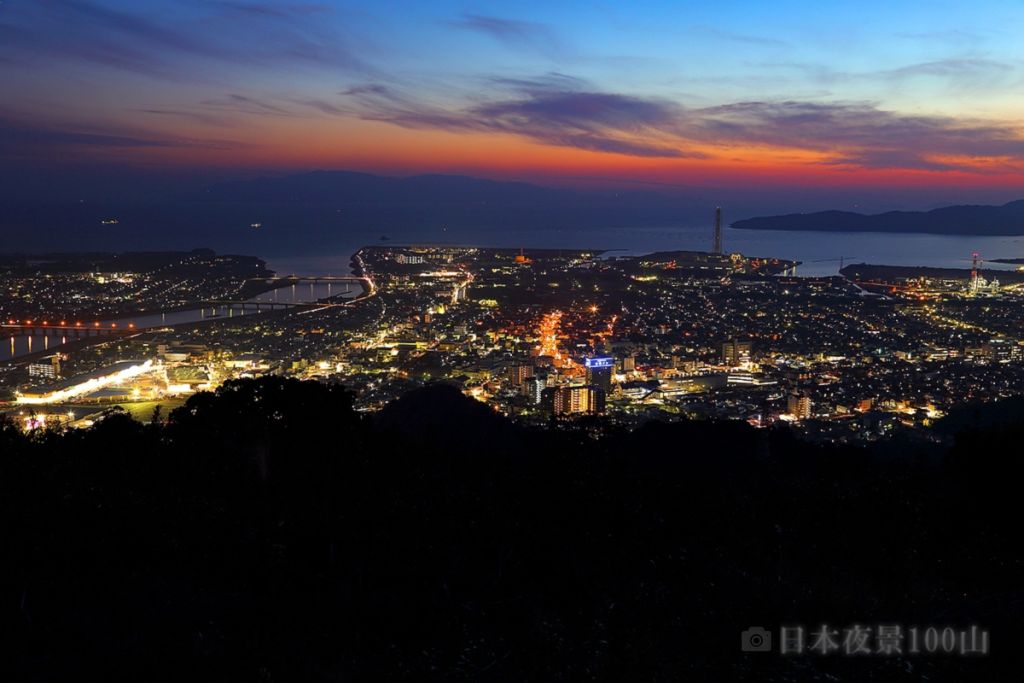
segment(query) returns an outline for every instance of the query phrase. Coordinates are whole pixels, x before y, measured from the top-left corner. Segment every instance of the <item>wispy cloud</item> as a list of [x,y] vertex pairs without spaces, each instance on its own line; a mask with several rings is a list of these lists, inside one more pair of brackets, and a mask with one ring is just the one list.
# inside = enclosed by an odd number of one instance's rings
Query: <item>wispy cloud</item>
[[201,102],[202,105],[217,110],[265,116],[294,116],[293,112],[285,107],[269,101],[235,93],[230,93],[221,98],[208,99]]
[[204,0],[203,4],[228,11],[244,14],[249,14],[285,18],[315,14],[322,14],[330,12],[331,8],[329,4],[322,3],[256,2],[251,2],[224,0]]
[[511,48],[535,51],[552,57],[563,56],[567,51],[567,47],[552,29],[545,24],[529,21],[516,20],[476,14],[464,14],[460,19],[450,22],[453,26],[484,34]]
[[329,6],[234,2],[193,2],[174,12],[165,7],[155,11],[117,9],[93,0],[48,0],[44,2],[7,5],[0,21],[0,59],[40,63],[57,60],[98,65],[164,79],[197,80],[196,60],[242,66],[304,64],[368,75],[374,70],[357,57],[344,36],[325,28],[316,14],[329,11]]
[[427,105],[378,85],[347,91],[355,99],[363,118],[382,121],[409,128],[431,128],[495,132],[517,135],[550,145],[609,152],[634,156],[673,157],[692,156],[698,153],[658,141],[672,134],[682,110],[673,102],[581,90],[559,90],[556,86],[559,81],[568,82],[564,76],[554,79],[531,79],[504,81],[514,87],[519,97],[475,105],[462,110],[448,110]]
[[37,157],[41,154],[58,154],[63,156],[90,149],[127,150],[170,148],[232,149],[241,146],[233,141],[206,139],[194,139],[148,131],[126,131],[119,127],[103,127],[99,126],[70,128],[53,124],[29,121],[17,117],[0,116],[0,158],[21,157]]
[[748,149],[821,152],[823,163],[865,167],[944,170],[956,167],[949,159],[995,162],[1008,159],[1024,162],[1024,139],[1013,123],[968,120],[951,117],[903,114],[885,110],[871,103],[847,102],[754,101],[691,109],[673,101],[580,89],[559,89],[559,85],[581,82],[566,77],[502,81],[512,88],[512,96],[452,110],[430,106],[378,84],[346,91],[361,117],[405,127],[495,132],[520,136],[542,144],[643,157],[702,157],[717,152],[734,156]]
[[828,152],[834,155],[830,162],[880,168],[949,169],[950,165],[940,159],[951,157],[981,160],[1011,158],[1024,161],[1024,141],[1016,127],[1008,123],[962,120],[950,117],[903,114],[882,110],[871,104],[859,103],[819,103],[783,101],[779,102],[744,102],[690,111],[683,128],[688,137],[709,143],[739,146],[754,145]]
[[515,78],[505,76],[488,78],[488,82],[497,86],[527,93],[578,91],[593,88],[590,84],[583,79],[556,71],[552,71],[542,75],[533,77]]
[[907,84],[923,78],[941,79],[951,86],[970,89],[990,88],[1001,82],[1009,84],[1019,75],[1020,65],[1012,62],[976,57],[949,57],[923,62],[916,62],[878,70],[854,72],[837,70],[819,63],[799,62],[761,62],[756,66],[770,71],[795,72],[801,81],[809,81],[831,86],[846,84],[873,84],[887,86]]
[[898,80],[923,76],[938,77],[963,81],[968,79],[977,83],[980,78],[987,81],[993,78],[999,78],[1012,73],[1016,69],[1011,64],[996,60],[976,58],[951,58],[938,60],[916,63],[892,69],[875,72],[880,76]]
[[294,100],[295,103],[315,110],[323,114],[331,116],[347,116],[352,114],[351,110],[336,104],[320,99],[312,98],[314,99],[300,99]]
[[718,39],[737,43],[774,48],[789,47],[787,42],[777,38],[732,32],[709,26],[702,26],[697,29]]
[[205,125],[218,126],[227,126],[232,124],[226,117],[213,114],[185,109],[136,108],[126,110],[130,112],[154,116],[179,118],[191,120]]
[[899,32],[895,34],[897,38],[908,40],[934,42],[956,45],[975,44],[983,41],[984,37],[978,33],[961,29],[949,29],[945,30],[920,32]]

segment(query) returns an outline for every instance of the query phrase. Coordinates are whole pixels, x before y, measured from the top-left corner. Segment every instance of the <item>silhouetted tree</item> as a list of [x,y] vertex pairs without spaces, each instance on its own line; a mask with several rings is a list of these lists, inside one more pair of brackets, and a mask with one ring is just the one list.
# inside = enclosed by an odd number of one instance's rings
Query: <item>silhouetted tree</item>
[[[140,424],[124,413],[107,415],[90,429],[26,436],[8,419],[0,419],[0,507],[8,579],[3,593],[8,632],[7,680],[65,680],[71,678],[217,680],[840,680],[1004,680],[1015,671],[1011,643],[1020,632],[1020,552],[1015,511],[1022,423],[976,428],[946,447],[837,447],[806,444],[786,429],[762,430],[731,422],[649,423],[631,432],[597,421],[578,431],[522,428],[449,386],[431,386],[404,396],[370,418],[354,410],[352,394],[340,387],[273,377],[227,383],[214,393],[194,395],[164,423]],[[806,623],[983,624],[994,633],[991,659],[927,658],[856,659],[741,655],[738,632],[749,626]]]

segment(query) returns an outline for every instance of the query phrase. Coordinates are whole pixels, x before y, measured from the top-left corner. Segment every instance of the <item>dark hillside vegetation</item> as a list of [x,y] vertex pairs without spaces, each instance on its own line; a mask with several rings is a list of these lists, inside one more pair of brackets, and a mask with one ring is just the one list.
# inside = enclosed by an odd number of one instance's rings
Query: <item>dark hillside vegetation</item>
[[[5,680],[427,681],[431,680],[512,681],[765,681],[1014,680],[1014,644],[1021,635],[1020,456],[1024,422],[982,424],[948,450],[830,448],[799,442],[787,431],[765,431],[734,423],[653,423],[629,433],[608,426],[569,431],[527,431],[445,385],[413,391],[373,417],[353,411],[351,394],[340,387],[271,378],[231,382],[212,394],[195,395],[164,424],[141,424],[116,413],[87,430],[25,436],[8,423],[0,426],[0,504],[3,508]],[[985,658],[931,657],[851,658],[740,653],[739,634],[750,625],[821,624],[983,625],[992,632],[992,656]]]

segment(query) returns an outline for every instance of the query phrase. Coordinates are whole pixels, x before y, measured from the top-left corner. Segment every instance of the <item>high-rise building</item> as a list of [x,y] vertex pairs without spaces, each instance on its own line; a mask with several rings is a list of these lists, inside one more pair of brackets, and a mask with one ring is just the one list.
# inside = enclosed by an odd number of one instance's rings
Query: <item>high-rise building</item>
[[585,365],[587,373],[587,380],[588,384],[600,387],[606,394],[611,392],[611,382],[615,363],[614,358],[608,357],[595,357],[585,359]]
[[749,363],[751,359],[752,346],[752,342],[748,341],[740,341],[735,338],[722,344],[721,355],[722,364],[731,367],[738,367]]
[[55,354],[28,365],[28,373],[31,380],[54,380],[60,376],[60,356]]
[[604,413],[605,407],[605,392],[598,387],[591,385],[569,386],[550,387],[542,391],[542,398],[548,411],[556,416]]
[[546,376],[539,374],[527,378],[523,383],[523,392],[535,406],[542,402],[543,394],[546,388]]
[[804,393],[794,392],[789,395],[787,403],[787,413],[799,420],[804,419],[808,419],[811,415],[812,403],[810,397]]
[[508,377],[511,384],[517,387],[522,386],[525,380],[533,376],[534,372],[534,368],[532,364],[519,363],[508,367]]
[[713,244],[713,254],[721,255],[723,250],[722,239],[721,216],[721,208],[716,206],[715,215],[715,222]]
[[1007,362],[1021,359],[1021,347],[1016,341],[1003,338],[992,338],[983,347],[984,356],[995,362]]

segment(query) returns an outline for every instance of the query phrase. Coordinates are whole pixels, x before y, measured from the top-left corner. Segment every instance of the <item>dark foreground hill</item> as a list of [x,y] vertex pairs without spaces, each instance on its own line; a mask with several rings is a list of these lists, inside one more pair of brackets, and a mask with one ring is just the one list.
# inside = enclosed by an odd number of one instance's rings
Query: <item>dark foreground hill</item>
[[[991,421],[968,412],[946,425],[953,431],[973,430],[948,449],[887,444],[871,450],[825,448],[798,442],[786,431],[760,431],[734,423],[650,424],[629,434],[597,423],[580,430],[528,431],[444,386],[413,392],[372,418],[357,413],[346,390],[319,384],[268,379],[233,383],[193,398],[163,426],[113,415],[87,431],[25,437],[8,425],[0,427],[0,503],[3,519],[5,680],[424,681],[769,681],[1012,680],[1022,606],[1019,516],[1021,409],[1003,410]],[[984,626],[992,632],[992,656],[914,655],[858,657],[740,653],[740,631],[756,624],[776,629],[781,624]]]
[[874,232],[952,234],[961,235],[1024,235],[1024,200],[1019,200],[1000,206],[966,205],[940,208],[925,212],[895,211],[871,215],[840,211],[827,211],[752,218],[734,222],[731,227],[740,229],[845,232],[851,231]]

